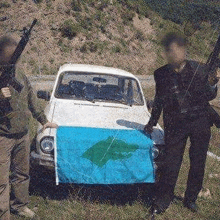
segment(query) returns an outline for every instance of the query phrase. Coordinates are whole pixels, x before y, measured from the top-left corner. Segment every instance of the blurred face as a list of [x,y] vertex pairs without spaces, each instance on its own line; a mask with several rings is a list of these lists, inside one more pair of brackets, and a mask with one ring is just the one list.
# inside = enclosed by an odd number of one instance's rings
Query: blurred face
[[169,47],[166,49],[165,53],[168,63],[174,66],[178,66],[182,64],[185,61],[186,57],[186,50],[185,46],[179,46],[176,42],[172,42],[174,43],[171,43]]
[[5,64],[9,63],[10,60],[16,48],[16,46],[14,45],[9,45],[11,46],[6,46],[1,56],[0,57],[0,62],[1,64]]

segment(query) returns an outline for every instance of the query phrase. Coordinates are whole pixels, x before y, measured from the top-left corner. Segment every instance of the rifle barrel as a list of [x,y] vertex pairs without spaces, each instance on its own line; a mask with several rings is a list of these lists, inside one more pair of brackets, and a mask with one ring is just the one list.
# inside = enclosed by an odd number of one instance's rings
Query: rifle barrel
[[207,64],[212,67],[218,58],[220,51],[220,34],[216,43],[213,51],[207,61]]
[[11,58],[9,63],[11,64],[15,64],[23,51],[29,40],[29,38],[32,28],[33,28],[37,21],[37,19],[34,19],[29,30],[26,33],[25,30],[21,39],[18,44],[18,45],[15,50]]

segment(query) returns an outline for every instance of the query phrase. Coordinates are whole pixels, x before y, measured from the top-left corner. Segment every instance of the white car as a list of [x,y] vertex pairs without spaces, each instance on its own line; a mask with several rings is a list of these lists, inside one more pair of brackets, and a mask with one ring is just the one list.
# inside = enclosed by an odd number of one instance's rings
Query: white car
[[154,182],[154,166],[153,157],[158,153],[158,149],[164,146],[163,131],[159,125],[155,126],[151,136],[145,134],[143,130],[148,121],[150,116],[140,83],[137,77],[126,71],[114,68],[101,66],[78,64],[65,64],[59,69],[51,96],[47,91],[38,91],[38,97],[50,101],[44,110],[48,120],[58,124],[58,129],[47,129],[41,133],[42,126],[40,124],[36,138],[36,149],[31,152],[31,160],[36,164],[47,167],[55,168],[57,182],[67,183],[67,182],[95,184]]

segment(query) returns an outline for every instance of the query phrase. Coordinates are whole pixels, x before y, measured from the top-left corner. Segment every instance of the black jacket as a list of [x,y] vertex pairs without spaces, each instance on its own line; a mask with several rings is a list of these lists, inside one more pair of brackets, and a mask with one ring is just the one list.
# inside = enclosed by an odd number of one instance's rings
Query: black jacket
[[[198,63],[194,61],[186,61],[186,64],[184,68],[181,73],[177,73],[173,70],[169,64],[166,65],[158,69],[154,72],[154,77],[156,85],[156,92],[150,120],[148,124],[151,125],[156,125],[160,116],[163,110],[163,116],[165,135],[167,134],[166,130],[172,130],[180,128],[187,122],[183,120],[191,120],[193,115],[195,118],[201,116],[208,115],[207,110],[210,106],[209,101],[215,98],[217,94],[217,86],[210,86],[208,82],[208,74],[205,65]],[[175,85],[175,82],[177,82],[180,93],[176,94],[174,89]],[[181,107],[185,107],[183,108],[187,112],[181,113]],[[182,97],[181,104],[178,97]]]

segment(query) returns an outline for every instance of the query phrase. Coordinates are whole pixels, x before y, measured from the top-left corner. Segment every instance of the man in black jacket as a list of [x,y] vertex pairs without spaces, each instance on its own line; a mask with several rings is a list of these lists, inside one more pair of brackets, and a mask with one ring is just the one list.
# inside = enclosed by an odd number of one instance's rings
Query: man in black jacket
[[208,111],[209,106],[209,101],[215,98],[217,94],[217,86],[208,81],[208,74],[205,65],[196,62],[186,60],[186,40],[182,36],[175,33],[168,33],[162,41],[167,59],[168,64],[158,69],[154,73],[154,77],[156,85],[156,92],[150,120],[145,127],[145,132],[151,133],[154,127],[157,123],[163,109],[164,130],[166,149],[165,151],[166,155],[165,164],[162,170],[161,178],[155,189],[155,197],[154,212],[157,214],[164,212],[169,206],[174,197],[174,190],[181,164],[187,139],[190,138],[191,145],[189,150],[190,164],[190,168],[188,176],[187,187],[184,198],[184,206],[190,209],[191,211],[196,212],[198,208],[195,203],[198,194],[201,189],[204,175],[205,163],[211,134],[209,129],[212,125]]

